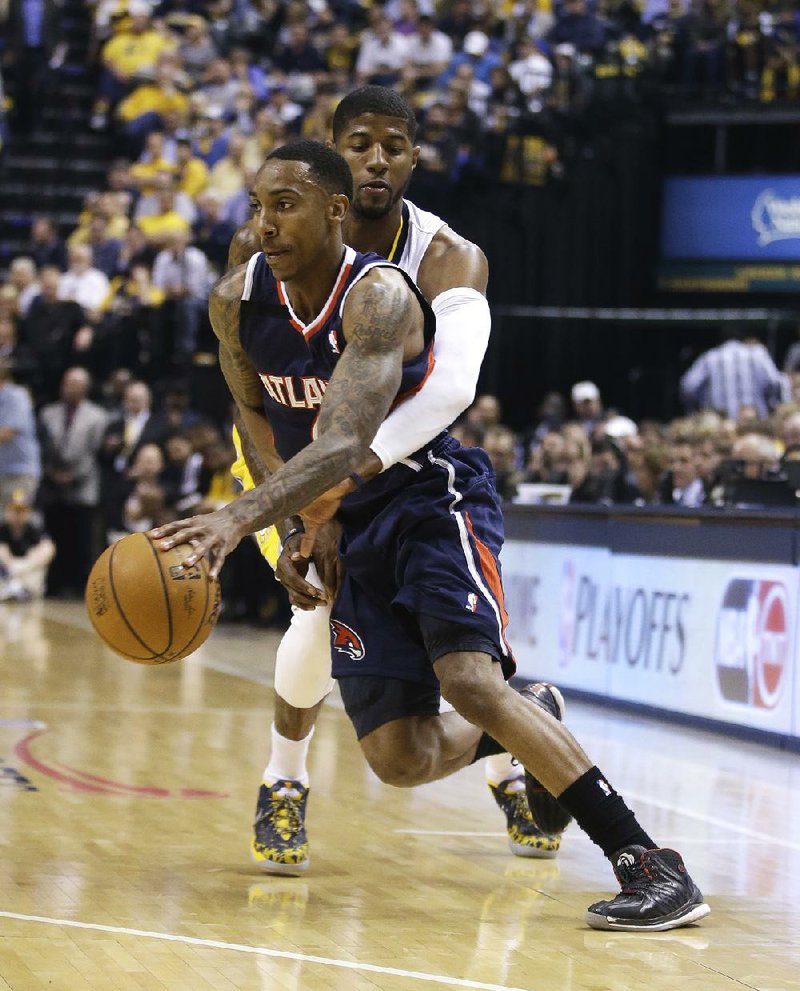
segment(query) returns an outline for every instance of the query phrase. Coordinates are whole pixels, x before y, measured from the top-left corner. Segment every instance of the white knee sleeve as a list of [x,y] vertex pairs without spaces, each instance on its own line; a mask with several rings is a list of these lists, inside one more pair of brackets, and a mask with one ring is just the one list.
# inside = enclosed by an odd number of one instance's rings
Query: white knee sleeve
[[[334,684],[331,673],[330,606],[320,606],[311,611],[294,609],[290,625],[283,637],[277,651],[274,680],[274,687],[280,697],[295,708],[311,708],[323,699],[331,690]],[[309,569],[308,580],[319,586],[320,582],[312,565]]]

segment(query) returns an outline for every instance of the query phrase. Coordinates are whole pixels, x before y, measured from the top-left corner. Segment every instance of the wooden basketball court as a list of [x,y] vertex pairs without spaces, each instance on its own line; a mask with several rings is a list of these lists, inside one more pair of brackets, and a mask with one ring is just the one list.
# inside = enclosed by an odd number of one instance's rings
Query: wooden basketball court
[[275,634],[222,626],[191,659],[154,669],[119,660],[97,641],[79,604],[0,605],[0,654],[2,658],[0,834],[0,988],[16,991],[328,991],[416,991],[431,987],[543,991],[791,991],[800,985],[800,763],[795,755],[573,704],[567,721],[659,841],[679,847],[714,911],[701,926],[648,936],[594,932],[583,924],[585,907],[616,888],[608,863],[573,824],[556,861],[524,860],[510,856],[500,815],[476,766],[439,784],[403,792],[383,785],[367,770],[337,699],[327,705],[312,745],[309,819],[313,864],[302,879],[261,876],[249,862],[250,824],[269,739]]

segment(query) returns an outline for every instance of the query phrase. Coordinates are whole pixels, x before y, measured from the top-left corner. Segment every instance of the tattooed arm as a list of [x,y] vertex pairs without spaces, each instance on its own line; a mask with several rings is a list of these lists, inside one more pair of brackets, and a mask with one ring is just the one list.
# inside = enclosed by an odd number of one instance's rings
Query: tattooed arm
[[[380,267],[368,273],[349,293],[344,311],[343,328],[347,344],[326,389],[318,420],[318,437],[258,487],[216,513],[161,527],[154,536],[169,538],[163,546],[194,539],[195,551],[184,563],[190,565],[206,554],[212,559],[212,571],[217,574],[225,557],[246,534],[297,512],[342,481],[362,464],[372,439],[395,398],[401,378],[403,361],[420,352],[423,346],[423,316],[418,301],[399,272]],[[212,321],[230,319],[212,307]]]
[[229,270],[248,261],[252,255],[262,250],[261,241],[256,231],[252,229],[248,222],[238,228],[234,234],[229,247],[228,260],[228,266]]

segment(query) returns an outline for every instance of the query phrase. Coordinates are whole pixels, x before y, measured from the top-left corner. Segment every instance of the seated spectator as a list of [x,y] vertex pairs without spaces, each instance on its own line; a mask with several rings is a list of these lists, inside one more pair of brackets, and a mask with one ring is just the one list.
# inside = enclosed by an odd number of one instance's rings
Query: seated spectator
[[533,113],[539,112],[543,107],[546,94],[550,87],[553,77],[553,65],[537,46],[532,37],[526,36],[520,40],[516,50],[516,58],[510,63],[508,70],[511,77],[516,83],[525,101],[526,108]]
[[478,30],[471,30],[464,38],[461,50],[453,56],[440,82],[446,84],[452,78],[456,76],[460,66],[467,65],[471,67],[474,78],[488,85],[490,73],[492,69],[502,64],[502,58],[492,50],[489,37],[485,32]]
[[626,452],[628,456],[630,471],[645,503],[657,503],[659,499],[659,484],[668,466],[668,457],[666,448],[660,445],[651,447],[644,444],[641,435],[629,439],[626,445]]
[[156,29],[152,23],[150,5],[146,0],[128,0],[129,26],[117,33],[106,42],[100,54],[102,68],[98,88],[98,97],[94,105],[91,121],[92,128],[98,130],[106,127],[109,114],[131,87],[131,82],[136,76],[147,72],[154,73],[158,59],[162,52],[175,46],[171,36]]
[[178,211],[177,194],[173,186],[169,185],[161,189],[158,194],[158,211],[153,214],[142,216],[137,222],[148,243],[156,249],[164,250],[174,236],[183,235],[188,240],[191,229],[190,222]]
[[162,482],[167,492],[168,500],[179,516],[191,516],[204,499],[201,490],[201,471],[204,459],[201,453],[193,450],[189,437],[182,433],[176,433],[167,438],[165,444],[166,462],[162,477]]
[[547,41],[553,46],[565,43],[573,45],[578,52],[596,56],[602,51],[608,36],[606,25],[597,14],[590,10],[587,0],[564,0],[563,6],[557,16],[556,23],[547,36]]
[[175,174],[178,193],[184,194],[194,201],[206,187],[208,180],[208,167],[202,159],[194,155],[191,138],[187,132],[181,132],[176,140],[176,169]]
[[542,437],[540,443],[532,448],[529,455],[525,473],[525,481],[531,483],[568,484],[567,463],[567,441],[559,432],[549,432]]
[[121,239],[108,236],[109,224],[107,217],[101,213],[97,213],[92,217],[87,234],[86,245],[90,248],[92,265],[96,269],[100,271],[110,279],[114,276],[117,270],[120,251],[122,246]]
[[190,225],[195,222],[197,215],[197,209],[193,198],[185,192],[180,191],[174,172],[170,171],[157,173],[150,193],[141,197],[138,202],[134,211],[133,218],[135,223],[139,224],[142,219],[156,216],[164,212],[166,206],[173,210]]
[[595,383],[588,381],[583,381],[573,384],[571,391],[571,398],[576,417],[587,436],[591,436],[596,425],[602,423],[606,417],[601,399],[600,391]]
[[164,173],[171,175],[176,172],[177,146],[173,149],[168,146],[166,138],[162,131],[152,131],[147,135],[143,152],[129,170],[130,180],[143,196],[151,195],[157,191],[158,179]]
[[30,254],[39,269],[46,265],[53,265],[63,272],[66,268],[67,264],[66,244],[58,234],[53,219],[46,216],[35,216],[32,221],[30,235]]
[[68,252],[68,270],[60,276],[58,288],[58,299],[76,302],[84,311],[91,322],[98,319],[109,292],[110,285],[108,276],[92,264],[92,248],[85,244],[72,244]]
[[16,310],[18,316],[25,317],[33,300],[40,293],[40,287],[37,277],[37,266],[33,259],[27,256],[14,258],[9,269],[9,282],[16,290]]
[[215,193],[225,202],[246,187],[246,165],[244,159],[246,140],[243,134],[233,130],[229,136],[226,154],[210,168],[206,189]]
[[199,91],[203,98],[206,108],[214,111],[223,117],[232,111],[241,85],[239,79],[234,75],[231,64],[228,59],[219,57],[209,64],[201,79]]
[[703,479],[698,475],[696,459],[690,439],[678,436],[672,443],[669,454],[669,468],[660,481],[657,495],[659,504],[676,505],[692,508],[702,505],[706,496]]
[[491,394],[484,393],[478,396],[465,413],[466,422],[482,435],[490,427],[500,424],[502,412],[499,399]]
[[266,99],[269,93],[269,83],[266,72],[253,58],[248,49],[237,47],[230,50],[228,54],[233,76],[237,79],[251,91],[255,100],[260,103]]
[[207,309],[207,296],[211,281],[208,260],[200,249],[190,244],[189,232],[178,230],[165,239],[165,247],[156,257],[153,269],[153,283],[155,287],[164,291],[166,299],[166,318],[172,322],[173,357],[180,366],[188,363],[196,350],[201,322],[205,317]]
[[116,115],[122,127],[122,132],[129,140],[129,153],[134,157],[139,156],[147,135],[162,128],[166,115],[171,112],[184,115],[190,106],[187,97],[176,83],[178,61],[173,52],[165,52],[159,58],[154,79],[146,79],[121,101],[116,110]]
[[443,32],[436,29],[433,17],[428,14],[421,14],[418,19],[415,32],[409,37],[409,65],[414,71],[417,84],[422,89],[432,86],[435,80],[444,73],[452,58],[453,48],[452,40]]
[[41,598],[44,594],[47,572],[55,553],[55,544],[33,518],[31,503],[22,491],[15,491],[5,505],[4,521],[0,525],[0,601],[23,602]]
[[791,413],[783,419],[780,428],[780,440],[783,446],[783,459],[799,460],[800,456],[800,411],[796,411]]
[[331,27],[328,37],[328,41],[324,51],[324,63],[330,73],[343,73],[349,78],[353,71],[359,46],[357,41],[351,34],[347,24],[342,21],[337,21]]
[[228,219],[228,211],[220,196],[211,189],[198,196],[198,217],[193,228],[193,242],[205,255],[217,275],[221,275],[227,268],[228,251],[232,237],[240,223],[244,222],[246,218],[238,215],[233,219]]
[[153,285],[149,265],[142,263],[131,264],[129,273],[117,276],[112,280],[108,311],[113,325],[106,342],[108,348],[107,365],[112,368],[125,367],[135,370],[137,374],[145,376],[153,370],[164,368],[167,357],[162,340],[162,322],[159,311],[165,299],[165,291]]
[[364,33],[355,68],[357,85],[372,84],[390,86],[398,81],[402,71],[411,60],[408,40],[394,30],[390,18],[380,11],[372,20],[371,30]]
[[642,499],[642,494],[637,485],[630,477],[627,458],[623,450],[617,442],[608,436],[591,442],[591,456],[584,479],[573,490],[570,497],[570,503],[586,503],[608,505],[633,503]]
[[164,454],[157,444],[150,443],[142,446],[137,452],[127,473],[128,479],[128,492],[122,508],[121,523],[122,533],[146,532],[156,526],[162,525],[176,518],[176,514],[168,499],[168,492],[162,481],[162,475],[164,468]]
[[298,133],[300,128],[303,115],[303,108],[291,98],[287,84],[283,82],[278,82],[273,85],[271,94],[263,110],[281,135]]
[[514,434],[509,428],[503,425],[493,425],[484,432],[482,446],[490,460],[495,473],[497,491],[503,501],[512,501],[516,495],[518,487],[523,478],[522,472],[517,468],[517,454]]
[[322,57],[310,39],[309,23],[305,19],[295,21],[289,24],[286,33],[286,41],[278,44],[272,60],[273,68],[287,77],[298,74],[308,76],[313,76],[324,72],[325,64]]
[[217,58],[219,53],[209,34],[206,20],[197,14],[186,19],[184,23],[182,40],[178,49],[184,68],[195,82],[199,80],[212,61]]
[[762,433],[749,432],[744,434],[737,439],[732,448],[731,453],[731,459],[741,467],[741,477],[752,480],[767,478],[776,474],[780,467],[780,455],[776,444],[773,439]]

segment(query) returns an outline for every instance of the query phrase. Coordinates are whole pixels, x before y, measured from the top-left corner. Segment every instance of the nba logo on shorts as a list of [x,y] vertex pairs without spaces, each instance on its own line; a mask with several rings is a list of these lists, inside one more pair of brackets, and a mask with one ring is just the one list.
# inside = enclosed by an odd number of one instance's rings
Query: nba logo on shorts
[[332,648],[354,660],[361,660],[365,655],[365,648],[361,639],[352,629],[345,624],[337,620],[331,620],[330,624],[332,636]]
[[789,660],[789,630],[788,601],[785,587],[779,582],[742,579],[733,579],[728,583],[717,619],[715,658],[719,686],[722,697],[729,701],[762,709],[772,709],[778,704],[783,690],[784,676]]

